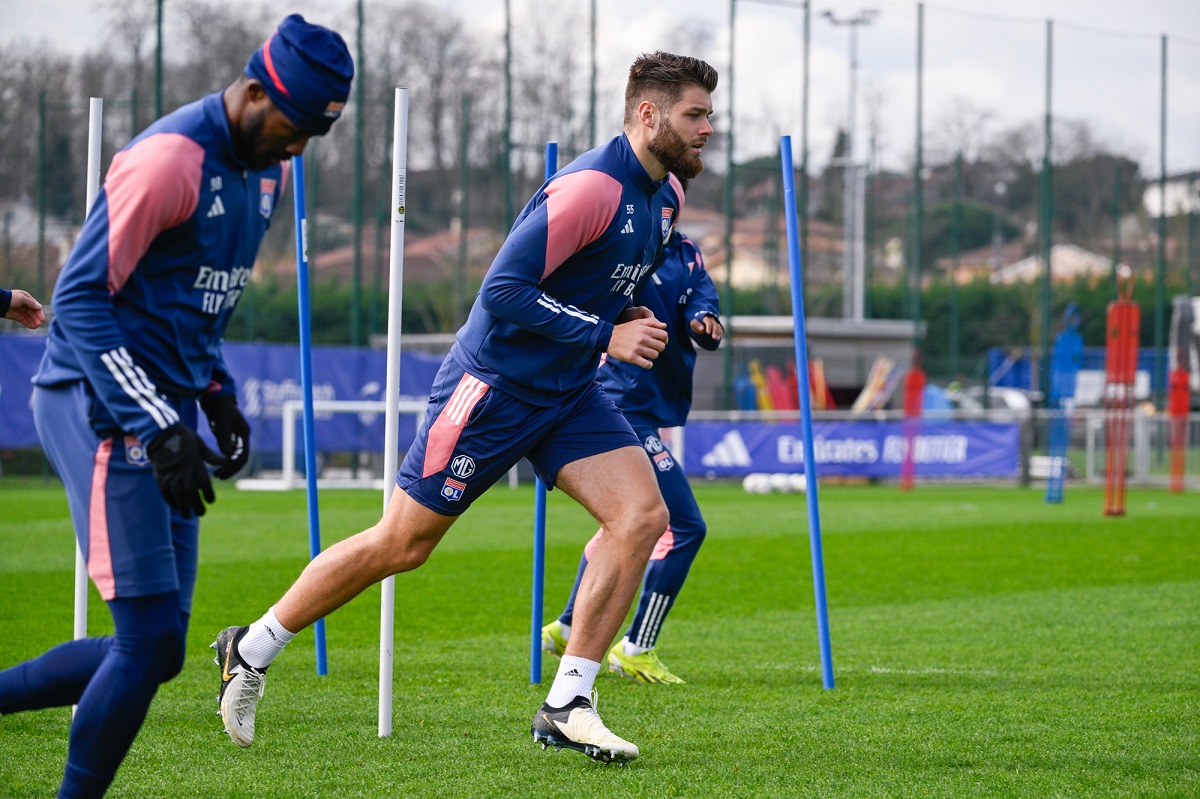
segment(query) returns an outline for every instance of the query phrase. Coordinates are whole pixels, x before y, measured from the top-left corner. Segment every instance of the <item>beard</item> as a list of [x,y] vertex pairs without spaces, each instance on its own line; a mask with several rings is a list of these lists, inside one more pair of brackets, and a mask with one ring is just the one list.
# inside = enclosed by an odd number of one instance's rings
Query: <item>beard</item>
[[285,151],[275,151],[272,146],[265,144],[263,132],[265,128],[266,116],[265,110],[259,109],[256,113],[247,114],[234,138],[234,151],[247,167],[256,171],[274,166],[289,158],[290,154]]
[[259,135],[263,133],[263,113],[259,112],[255,114],[247,114],[235,134],[232,147],[242,162],[252,169],[257,169],[256,156],[256,147]]
[[665,115],[660,128],[649,142],[648,149],[669,172],[673,173],[680,179],[692,179],[702,171],[704,165],[701,156],[692,152],[689,144],[683,140]]

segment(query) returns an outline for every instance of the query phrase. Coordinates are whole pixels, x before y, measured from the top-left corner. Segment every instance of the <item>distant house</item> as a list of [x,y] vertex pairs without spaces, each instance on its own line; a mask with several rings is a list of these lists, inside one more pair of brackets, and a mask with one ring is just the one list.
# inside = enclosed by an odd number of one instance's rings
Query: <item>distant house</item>
[[[1098,279],[1110,277],[1112,273],[1112,260],[1071,244],[1060,244],[1052,247],[1050,255],[1052,283],[1071,282],[1079,278]],[[1040,255],[1034,255],[996,269],[990,276],[990,282],[995,285],[1010,285],[1018,283],[1029,283],[1043,278],[1044,274],[1043,262]]]
[[[1168,217],[1183,214],[1200,213],[1200,172],[1191,172],[1166,178],[1165,185],[1165,204]],[[1157,179],[1147,182],[1143,192],[1143,205],[1148,216],[1155,218],[1162,216],[1163,198]]]

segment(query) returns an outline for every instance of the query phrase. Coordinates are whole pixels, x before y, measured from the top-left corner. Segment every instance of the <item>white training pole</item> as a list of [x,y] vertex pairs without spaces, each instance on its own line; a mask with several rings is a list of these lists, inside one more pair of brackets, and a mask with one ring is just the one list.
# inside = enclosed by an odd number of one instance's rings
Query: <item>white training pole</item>
[[[398,456],[398,415],[401,347],[401,318],[403,275],[403,247],[405,211],[408,107],[408,88],[396,88],[395,97],[390,244],[387,353],[385,401],[386,405],[383,503],[385,512],[394,490]],[[387,738],[392,732],[392,707],[394,616],[394,576],[389,576],[382,581],[380,628],[380,649],[378,735]]]
[[[99,191],[103,108],[103,98],[90,97],[87,168],[86,173],[86,192],[85,217],[89,215]],[[74,639],[78,640],[87,637],[88,578],[86,564],[77,539],[76,548],[74,594]]]

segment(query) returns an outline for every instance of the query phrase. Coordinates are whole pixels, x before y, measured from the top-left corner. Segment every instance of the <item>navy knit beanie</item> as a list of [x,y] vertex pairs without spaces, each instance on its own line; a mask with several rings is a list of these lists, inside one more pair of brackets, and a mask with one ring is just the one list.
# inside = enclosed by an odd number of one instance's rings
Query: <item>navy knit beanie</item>
[[347,101],[354,72],[353,61],[344,39],[332,30],[306,22],[300,14],[292,14],[285,19],[259,50],[252,55],[244,69],[246,75],[261,82],[271,100],[292,123],[310,135],[323,135],[339,117]]

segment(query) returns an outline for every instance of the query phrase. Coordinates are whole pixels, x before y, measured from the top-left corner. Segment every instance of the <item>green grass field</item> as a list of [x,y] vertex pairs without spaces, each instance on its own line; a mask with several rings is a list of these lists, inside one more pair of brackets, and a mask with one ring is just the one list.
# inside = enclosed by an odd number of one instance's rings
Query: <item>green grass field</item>
[[[376,736],[379,594],[376,587],[327,619],[330,675],[315,676],[312,632],[306,630],[271,668],[254,747],[240,751],[222,732],[216,710],[217,673],[208,646],[219,628],[255,619],[285,590],[307,559],[305,496],[237,492],[224,487],[203,525],[201,569],[184,673],[163,688],[109,795],[116,797],[677,797],[1196,797],[1200,788],[1200,499],[1157,491],[1130,491],[1125,518],[1102,518],[1099,491],[1069,487],[1065,505],[1046,506],[1040,490],[1008,488],[823,488],[820,494],[836,690],[822,690],[803,496],[751,496],[731,485],[702,485],[696,489],[711,532],[659,642],[662,656],[687,686],[643,686],[603,673],[598,682],[601,715],[614,730],[640,745],[643,757],[630,767],[600,766],[573,752],[543,751],[532,743],[528,725],[558,662],[548,657],[541,687],[527,683],[532,490],[495,489],[461,520],[424,568],[397,578],[394,736]],[[0,482],[0,667],[35,655],[72,634],[72,537],[62,490],[11,480]],[[69,710],[57,709],[0,718],[0,796],[51,796],[65,761]],[[554,492],[549,503],[546,619],[558,613],[593,525],[572,502]],[[381,501],[377,493],[342,491],[321,495],[324,542],[358,531],[378,518]],[[92,592],[91,631],[110,630],[106,608]]]

